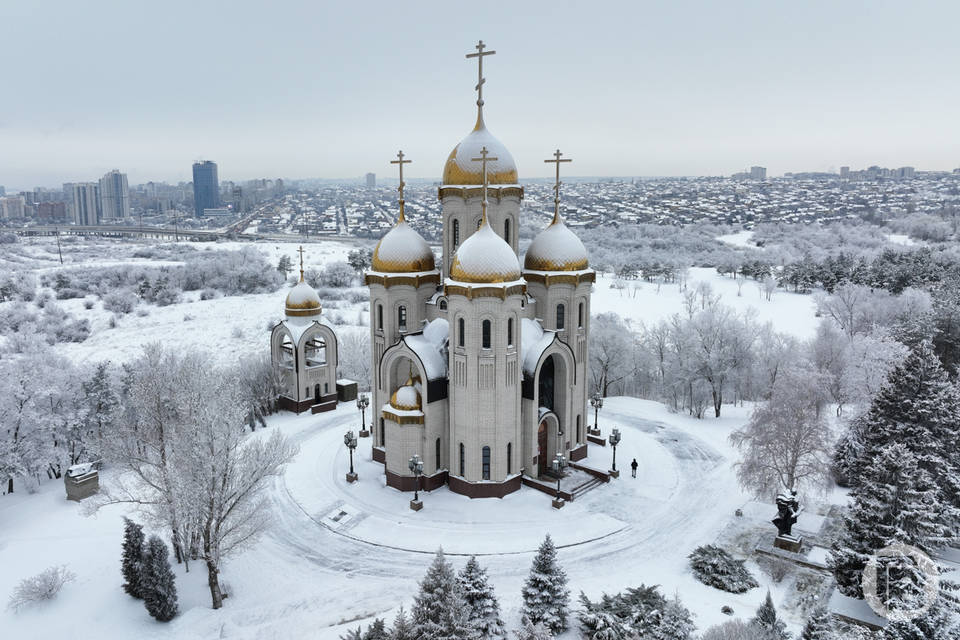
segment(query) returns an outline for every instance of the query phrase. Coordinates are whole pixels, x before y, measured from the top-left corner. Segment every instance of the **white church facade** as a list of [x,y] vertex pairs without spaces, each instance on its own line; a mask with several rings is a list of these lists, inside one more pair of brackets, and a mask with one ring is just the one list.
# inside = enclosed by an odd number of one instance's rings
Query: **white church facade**
[[430,246],[405,220],[403,194],[403,156],[399,153],[401,183],[398,222],[377,244],[365,281],[370,290],[374,459],[384,464],[388,486],[413,491],[416,481],[407,464],[415,453],[423,460],[422,488],[427,490],[447,484],[452,491],[473,497],[501,497],[520,488],[524,476],[539,478],[559,452],[572,462],[587,456],[587,368],[591,290],[595,279],[583,244],[563,222],[559,209],[559,153],[556,158],[558,179],[553,222],[531,242],[521,264],[517,234],[523,191],[511,153],[485,128],[482,85],[483,43],[477,46],[480,65],[476,126],[448,155],[438,195],[443,207],[442,264],[437,264]]

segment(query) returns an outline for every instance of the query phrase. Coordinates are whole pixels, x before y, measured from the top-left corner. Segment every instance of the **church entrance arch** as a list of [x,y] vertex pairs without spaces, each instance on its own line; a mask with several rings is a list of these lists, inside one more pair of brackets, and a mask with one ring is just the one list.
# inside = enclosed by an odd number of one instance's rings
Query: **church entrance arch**
[[559,422],[556,414],[551,411],[541,411],[541,415],[537,435],[538,476],[542,476],[551,467],[553,459],[558,451],[558,437]]

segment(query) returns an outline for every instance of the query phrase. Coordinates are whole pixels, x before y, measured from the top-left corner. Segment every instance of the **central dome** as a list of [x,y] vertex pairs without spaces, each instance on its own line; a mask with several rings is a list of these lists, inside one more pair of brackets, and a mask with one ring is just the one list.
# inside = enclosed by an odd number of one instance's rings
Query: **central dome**
[[420,234],[408,225],[401,211],[399,221],[378,243],[372,255],[371,267],[373,271],[388,273],[407,273],[431,271],[436,267],[433,253],[429,246]]
[[482,185],[481,163],[471,160],[480,157],[481,148],[486,147],[490,156],[498,159],[487,163],[488,184],[518,184],[518,174],[515,162],[506,147],[486,129],[481,111],[478,116],[474,130],[455,147],[450,154],[444,167],[442,181],[444,185]]
[[516,255],[510,245],[494,232],[484,217],[480,228],[466,239],[456,252],[450,268],[450,278],[457,281],[472,283],[492,283],[511,282],[520,279],[520,266]]

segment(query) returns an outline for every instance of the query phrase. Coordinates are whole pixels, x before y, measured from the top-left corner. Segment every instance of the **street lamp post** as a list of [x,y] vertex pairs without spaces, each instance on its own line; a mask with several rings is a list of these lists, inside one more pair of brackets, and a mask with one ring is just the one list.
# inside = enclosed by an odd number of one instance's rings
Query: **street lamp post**
[[368,395],[364,394],[360,394],[356,401],[356,405],[361,413],[362,425],[359,435],[361,437],[370,437],[370,432],[366,429],[365,422],[365,409],[369,406],[370,400]]
[[357,439],[352,430],[348,430],[344,436],[344,444],[349,449],[350,459],[350,469],[346,476],[347,483],[352,483],[357,481],[358,477],[354,470],[353,455],[354,450],[357,446]]
[[598,425],[598,411],[602,408],[603,404],[603,399],[601,395],[597,392],[591,397],[590,402],[595,411],[595,420],[593,432],[593,435],[599,435],[600,431]]
[[552,467],[557,477],[557,491],[556,496],[552,503],[552,507],[559,509],[565,506],[565,502],[560,495],[560,486],[563,469],[568,465],[565,456],[561,453],[558,452],[552,462]]
[[411,457],[408,463],[408,467],[410,471],[414,476],[415,480],[415,492],[413,500],[410,501],[410,509],[416,511],[421,510],[423,506],[418,494],[420,485],[420,479],[423,469],[423,462],[419,455],[417,454]]
[[621,440],[621,434],[618,428],[614,428],[609,437],[609,441],[613,449],[613,457],[611,474],[615,477],[619,477],[619,473],[616,469],[616,448]]

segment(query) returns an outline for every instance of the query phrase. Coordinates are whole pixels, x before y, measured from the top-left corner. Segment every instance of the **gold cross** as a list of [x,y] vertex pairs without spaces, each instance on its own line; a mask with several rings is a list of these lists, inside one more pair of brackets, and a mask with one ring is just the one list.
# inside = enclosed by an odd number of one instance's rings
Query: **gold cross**
[[403,179],[403,164],[412,163],[412,160],[404,160],[404,153],[399,149],[397,156],[398,160],[390,160],[391,164],[399,164],[399,177],[400,181],[398,189],[400,195],[399,199],[400,211],[398,222],[401,222],[405,220],[404,209],[404,191],[405,183]]
[[558,148],[554,154],[554,159],[548,159],[543,161],[546,163],[555,163],[556,167],[556,173],[554,189],[555,193],[554,204],[555,202],[555,208],[554,223],[559,222],[560,185],[561,187],[560,176],[560,163],[567,162],[572,162],[572,159],[567,158],[561,159],[562,154]]
[[481,108],[484,104],[482,96],[482,87],[485,82],[482,71],[482,61],[484,56],[493,55],[497,52],[493,51],[484,51],[485,45],[481,39],[476,46],[477,52],[466,55],[466,58],[478,58],[478,83],[475,88],[478,93],[477,105]]
[[302,244],[297,251],[300,255],[300,281],[303,282],[304,280],[304,273],[303,256],[304,252]]
[[[498,161],[498,157],[489,157],[487,148],[483,146],[480,153],[482,157],[478,158],[470,158],[473,161],[482,163],[482,199],[481,203],[482,209],[482,215],[481,226],[486,220],[487,192],[488,183],[487,166],[487,162]],[[480,44],[482,45],[482,40]]]

